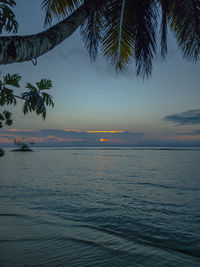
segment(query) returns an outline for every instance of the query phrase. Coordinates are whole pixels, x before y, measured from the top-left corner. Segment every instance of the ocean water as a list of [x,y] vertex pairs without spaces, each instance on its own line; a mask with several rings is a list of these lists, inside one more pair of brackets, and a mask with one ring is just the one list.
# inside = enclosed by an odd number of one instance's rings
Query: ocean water
[[34,153],[8,152],[0,161],[0,266],[102,266],[200,266],[200,149],[138,149],[134,148],[84,149],[34,148]]

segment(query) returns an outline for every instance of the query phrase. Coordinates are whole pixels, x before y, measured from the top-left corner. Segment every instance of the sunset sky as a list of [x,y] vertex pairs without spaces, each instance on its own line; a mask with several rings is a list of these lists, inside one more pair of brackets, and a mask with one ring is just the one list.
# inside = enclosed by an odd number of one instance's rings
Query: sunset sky
[[[14,122],[11,127],[5,127],[0,130],[0,144],[12,144],[14,136],[22,136],[26,138],[33,137],[38,145],[101,146],[123,146],[140,145],[144,146],[191,145],[200,146],[200,63],[190,63],[183,60],[172,35],[168,35],[168,55],[165,62],[161,61],[159,54],[154,61],[154,70],[150,79],[144,81],[136,76],[133,64],[126,73],[116,75],[114,68],[106,62],[100,54],[96,62],[91,62],[78,31],[52,51],[39,58],[36,67],[31,62],[19,63],[3,66],[0,69],[3,74],[10,73],[18,73],[23,76],[21,93],[26,82],[36,82],[43,78],[51,79],[53,83],[53,88],[51,92],[55,105],[54,109],[48,109],[47,118],[44,122],[41,117],[31,114],[24,116],[22,112],[22,103],[18,102],[18,106],[11,109],[13,113]],[[41,0],[17,0],[16,14],[19,25],[19,34],[27,34],[36,33],[44,29],[44,14],[41,8]]]

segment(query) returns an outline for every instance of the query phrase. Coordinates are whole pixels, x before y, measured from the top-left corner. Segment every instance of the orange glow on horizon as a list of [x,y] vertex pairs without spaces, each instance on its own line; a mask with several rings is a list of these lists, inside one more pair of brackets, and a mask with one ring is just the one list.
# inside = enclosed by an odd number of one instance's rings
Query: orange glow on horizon
[[101,131],[93,130],[89,130],[85,132],[90,133],[122,133],[126,132],[122,130],[112,131],[107,131],[103,130]]
[[0,137],[0,143],[5,144],[9,143],[13,143],[13,140],[11,140],[5,137],[4,138]]
[[20,130],[16,129],[9,129],[8,132],[18,132]]
[[100,139],[99,141],[104,142],[108,142],[112,140],[107,139]]
[[16,129],[10,129],[6,131],[11,132],[35,132],[33,130],[23,129],[24,130]]

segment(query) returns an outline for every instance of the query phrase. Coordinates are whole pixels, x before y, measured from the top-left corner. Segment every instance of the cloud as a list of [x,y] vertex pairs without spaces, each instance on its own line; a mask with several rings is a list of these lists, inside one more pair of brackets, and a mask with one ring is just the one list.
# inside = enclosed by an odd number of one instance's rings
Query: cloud
[[164,117],[165,122],[166,121],[170,121],[181,125],[187,125],[200,124],[200,109],[195,109],[197,110],[190,110],[180,113],[169,115]]
[[181,135],[188,136],[193,136],[200,135],[200,130],[194,130],[191,132],[184,132],[176,133],[176,135],[180,135],[181,137]]
[[35,145],[33,146],[42,146],[85,147],[109,147],[126,146],[126,147],[137,146],[200,146],[200,130],[197,130],[179,133],[175,133],[172,135],[162,136],[157,136],[152,139],[152,137],[142,132],[135,132],[119,130],[118,131],[110,130],[91,130],[83,131],[79,130],[61,129],[45,129],[36,131],[20,130],[12,129],[8,131],[0,131],[0,146],[14,146],[14,138],[19,136],[23,138],[27,143],[30,139],[34,141]]
[[185,135],[183,134],[181,135],[177,135],[167,138],[170,140],[172,140],[182,142],[189,142],[193,141],[200,142],[200,136],[198,135],[192,135],[188,134],[190,135],[186,134]]
[[132,132],[120,130],[90,130],[86,131],[65,129],[64,130],[54,129],[45,129],[37,131],[33,131],[12,129],[7,131],[3,131],[0,133],[1,143],[8,143],[12,143],[15,137],[20,136],[26,141],[30,138],[34,140],[37,145],[52,145],[75,146],[102,146],[107,145],[105,146],[122,145],[141,145],[144,133],[138,132]]
[[48,139],[53,141],[56,142],[65,142],[63,141],[70,142],[81,142],[86,140],[83,139],[79,139],[67,138],[63,138],[55,136],[47,136]]

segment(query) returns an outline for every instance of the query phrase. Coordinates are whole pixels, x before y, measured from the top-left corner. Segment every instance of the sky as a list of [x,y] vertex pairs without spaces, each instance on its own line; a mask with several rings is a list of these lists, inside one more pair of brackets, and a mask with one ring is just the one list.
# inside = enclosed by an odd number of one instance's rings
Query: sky
[[[43,78],[51,79],[53,83],[53,88],[50,93],[53,97],[55,105],[54,109],[48,108],[46,121],[33,114],[23,115],[22,110],[23,103],[19,101],[17,106],[9,108],[13,113],[14,124],[10,127],[5,127],[0,130],[0,145],[12,145],[14,137],[21,136],[26,140],[33,138],[37,145],[76,146],[200,146],[200,77],[199,73],[200,67],[200,62],[194,63],[188,62],[182,58],[181,53],[177,48],[176,42],[172,34],[168,34],[168,54],[165,62],[161,61],[159,54],[154,61],[154,67],[152,75],[148,80],[143,80],[135,75],[134,65],[130,65],[127,71],[116,76],[115,70],[100,54],[95,62],[91,62],[78,30],[73,35],[51,51],[37,59],[36,67],[31,62],[16,63],[8,65],[1,65],[0,70],[2,74],[11,73],[18,73],[23,76],[20,90],[16,91],[19,95],[24,89],[26,82],[34,83]],[[41,8],[41,0],[17,0],[15,11],[19,25],[18,35],[32,34],[44,30],[44,13]]]

